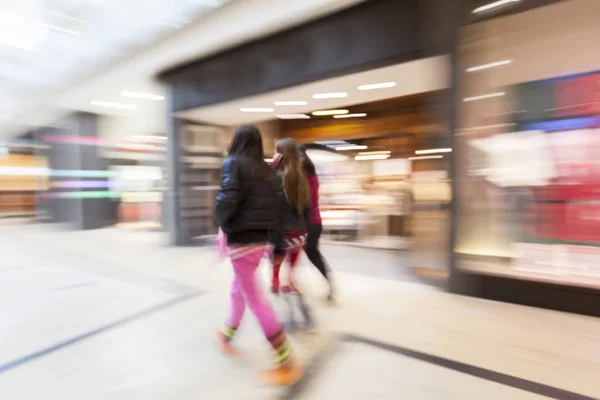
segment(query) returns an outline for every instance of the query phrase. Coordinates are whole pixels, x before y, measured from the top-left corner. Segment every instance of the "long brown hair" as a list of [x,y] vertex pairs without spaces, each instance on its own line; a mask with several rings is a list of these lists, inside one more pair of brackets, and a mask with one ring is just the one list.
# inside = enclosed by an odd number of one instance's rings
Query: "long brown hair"
[[236,131],[229,147],[228,152],[230,156],[245,156],[253,159],[262,161],[264,158],[262,138],[259,130],[255,126],[249,125],[245,125],[239,127]]
[[300,152],[300,156],[303,166],[305,172],[309,175],[316,175],[316,168],[314,164],[308,155],[306,151],[307,149],[305,145],[299,143],[298,148]]
[[289,138],[278,141],[275,147],[277,152],[281,154],[281,157],[277,164],[277,169],[283,171],[283,186],[285,195],[287,200],[300,215],[306,206],[310,204],[310,196],[308,184],[304,174],[300,152],[294,140]]

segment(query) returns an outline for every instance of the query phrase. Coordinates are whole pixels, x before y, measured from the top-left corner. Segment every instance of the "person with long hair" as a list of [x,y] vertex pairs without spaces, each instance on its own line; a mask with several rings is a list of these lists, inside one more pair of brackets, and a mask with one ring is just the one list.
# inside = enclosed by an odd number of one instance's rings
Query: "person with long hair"
[[[278,141],[275,147],[276,153],[273,160],[273,166],[282,180],[284,196],[280,198],[280,208],[282,216],[279,232],[275,237],[271,259],[273,269],[272,282],[272,291],[277,294],[280,290],[294,294],[300,294],[299,290],[293,279],[293,270],[307,241],[306,220],[310,211],[310,196],[308,184],[304,175],[300,154],[296,144],[293,140],[288,138]],[[281,266],[287,257],[289,263],[288,284],[280,288],[279,274]]]
[[315,166],[307,154],[305,145],[299,145],[298,148],[299,149],[304,173],[308,183],[309,187],[311,203],[311,212],[307,222],[307,241],[305,249],[305,253],[311,262],[318,270],[326,280],[329,286],[329,292],[327,298],[330,302],[334,300],[334,287],[331,279],[329,267],[319,249],[319,242],[323,229],[319,205],[319,182]]
[[247,306],[256,317],[267,339],[273,348],[277,358],[277,367],[264,373],[263,378],[264,383],[283,385],[291,384],[298,380],[302,373],[301,365],[294,356],[285,332],[272,307],[265,297],[255,279],[256,272],[263,256],[269,248],[270,232],[277,231],[281,223],[281,214],[273,211],[278,209],[282,190],[281,180],[264,160],[262,139],[259,130],[253,126],[242,126],[236,132],[229,148],[229,155],[223,166],[221,185],[216,198],[215,213],[215,221],[226,236],[227,249],[235,274],[230,293],[231,301],[229,315],[224,328],[215,332],[215,340],[220,349],[227,354],[235,351],[231,344],[234,338]]

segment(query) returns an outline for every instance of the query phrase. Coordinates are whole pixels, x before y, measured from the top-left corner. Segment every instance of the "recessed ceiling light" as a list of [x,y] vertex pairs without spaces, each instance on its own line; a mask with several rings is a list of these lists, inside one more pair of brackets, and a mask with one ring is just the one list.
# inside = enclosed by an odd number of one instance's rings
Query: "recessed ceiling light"
[[279,114],[275,116],[280,119],[310,119],[310,116],[305,114]]
[[378,155],[359,155],[355,156],[355,160],[359,160],[357,161],[364,160],[382,160],[387,159],[391,156],[389,155],[385,155],[382,154]]
[[512,60],[501,60],[503,61],[499,61],[485,64],[468,68],[465,70],[468,72],[473,72],[487,69],[506,65],[512,63]]
[[134,105],[122,103],[94,100],[90,102],[91,105],[110,108],[125,109],[132,110],[136,109],[136,106]]
[[357,155],[383,155],[388,154],[388,155],[392,152],[390,151],[373,151],[369,152],[361,152]]
[[161,95],[148,93],[138,92],[128,91],[126,90],[121,92],[121,95],[125,97],[150,100],[157,100],[157,101],[166,99],[165,98],[165,97]]
[[335,150],[340,151],[362,150],[364,150],[368,148],[368,146],[364,145],[345,145],[347,146],[343,146],[335,147]]
[[242,112],[253,113],[267,113],[274,112],[274,109],[272,108],[240,108],[241,113]]
[[309,103],[305,101],[277,101],[273,103],[275,104],[273,105],[280,106],[299,106],[306,105]]
[[381,83],[362,85],[357,88],[362,91],[371,90],[382,89],[387,88],[391,88],[396,86],[396,82],[383,82],[385,83]]
[[365,117],[368,115],[365,113],[357,113],[353,114],[337,115],[334,115],[334,118],[354,118]]
[[499,0],[494,2],[493,2],[483,6],[477,8],[472,11],[473,14],[476,14],[491,10],[499,7],[519,2],[521,0]]
[[450,148],[439,148],[437,149],[418,150],[414,152],[418,155],[428,154],[443,153],[447,153],[452,152],[452,149]]
[[430,156],[423,156],[413,157],[409,157],[409,160],[417,160],[434,159],[440,159],[444,157],[441,155],[432,155]]
[[468,102],[480,100],[485,99],[503,96],[506,94],[503,92],[494,92],[496,93],[491,93],[483,95],[471,97],[464,98],[463,100],[464,102]]
[[336,93],[328,93],[316,94],[312,96],[315,99],[322,99],[339,98],[343,98],[348,97],[348,93],[342,92],[338,92]]
[[350,112],[347,110],[323,110],[319,111],[316,111],[312,113],[312,115],[317,116],[322,116],[341,115],[347,114]]

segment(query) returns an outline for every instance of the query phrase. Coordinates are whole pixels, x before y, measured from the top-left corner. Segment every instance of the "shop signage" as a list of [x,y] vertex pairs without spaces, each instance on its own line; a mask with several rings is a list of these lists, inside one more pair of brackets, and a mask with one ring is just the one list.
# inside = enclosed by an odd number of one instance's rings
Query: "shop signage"
[[[595,72],[584,74],[524,83],[516,86],[516,92],[518,99],[520,113],[515,114],[516,122],[521,123],[535,122],[556,119],[566,119],[570,118],[596,116],[600,115],[600,72]],[[600,120],[596,119],[579,119],[574,121],[580,124],[584,122],[588,126],[578,126],[574,129],[600,125]],[[528,129],[539,129],[539,128],[529,126]],[[564,129],[567,123],[562,123],[562,129]],[[562,130],[560,129],[548,129],[552,130]]]

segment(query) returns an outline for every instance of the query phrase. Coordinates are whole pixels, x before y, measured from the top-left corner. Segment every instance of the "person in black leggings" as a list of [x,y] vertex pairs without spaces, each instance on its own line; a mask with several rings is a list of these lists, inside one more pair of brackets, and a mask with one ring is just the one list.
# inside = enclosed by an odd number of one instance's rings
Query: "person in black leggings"
[[308,219],[307,228],[308,235],[305,250],[306,255],[312,263],[319,271],[327,281],[329,285],[328,301],[334,301],[334,290],[328,266],[319,250],[319,240],[323,230],[322,221],[319,208],[319,183],[314,164],[307,155],[305,146],[299,144],[300,153],[305,175],[309,185],[311,201],[311,212]]

